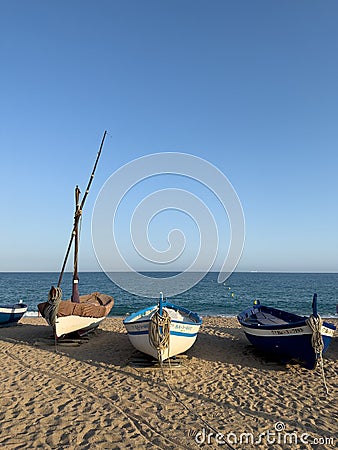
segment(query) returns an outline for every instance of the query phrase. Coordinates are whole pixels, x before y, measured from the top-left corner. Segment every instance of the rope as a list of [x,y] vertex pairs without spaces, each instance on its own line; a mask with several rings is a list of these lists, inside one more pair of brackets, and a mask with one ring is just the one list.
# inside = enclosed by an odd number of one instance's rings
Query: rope
[[170,339],[170,329],[171,319],[169,314],[164,308],[161,316],[158,310],[154,313],[149,323],[148,336],[149,334],[149,341],[152,347],[156,348],[158,355],[158,359],[162,365],[163,353],[167,348],[169,357]]
[[[150,322],[148,331],[149,335],[149,342],[157,351],[163,378],[169,390],[175,399],[187,410],[195,417],[201,421],[206,426],[217,434],[219,434],[218,430],[212,426],[197,413],[184,403],[171,387],[165,375],[163,365],[163,351],[168,349],[168,355],[169,357],[170,339],[170,329],[171,319],[169,313],[164,309],[161,317],[158,310],[153,315]],[[235,450],[226,440],[225,443],[230,449]],[[169,363],[170,365],[170,360],[168,357]]]
[[324,349],[324,344],[321,332],[323,320],[318,314],[317,316],[311,315],[306,322],[310,328],[312,332],[311,343],[315,353],[316,357],[316,366],[314,367],[320,366],[324,386],[327,394],[329,393],[325,378],[323,358],[322,354]]
[[61,288],[57,287],[52,287],[49,292],[48,297],[48,301],[44,311],[44,315],[47,320],[54,329],[55,326],[58,309],[61,301],[62,296],[62,292]]

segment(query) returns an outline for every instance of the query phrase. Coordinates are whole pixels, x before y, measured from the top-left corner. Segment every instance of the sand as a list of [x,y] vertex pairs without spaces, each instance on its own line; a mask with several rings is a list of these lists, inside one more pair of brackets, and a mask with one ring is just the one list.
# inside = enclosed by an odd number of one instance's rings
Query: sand
[[226,442],[236,449],[331,449],[338,447],[338,344],[337,331],[324,358],[325,376],[330,392],[326,396],[320,370],[309,371],[296,364],[284,365],[261,355],[249,345],[236,319],[205,317],[197,342],[180,361],[180,366],[165,370],[134,367],[140,355],[130,344],[122,323],[122,318],[108,318],[89,340],[77,346],[58,346],[57,353],[51,339],[51,330],[42,318],[23,318],[19,326],[0,329],[1,368],[0,433],[0,448],[7,449],[195,449],[230,448]]

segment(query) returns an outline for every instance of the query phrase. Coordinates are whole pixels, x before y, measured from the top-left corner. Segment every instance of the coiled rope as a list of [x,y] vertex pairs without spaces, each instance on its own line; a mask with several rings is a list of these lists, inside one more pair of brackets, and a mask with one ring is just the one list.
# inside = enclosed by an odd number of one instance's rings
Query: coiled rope
[[158,358],[161,365],[163,358],[163,353],[167,348],[169,357],[170,343],[170,329],[171,319],[169,314],[164,308],[161,316],[158,310],[154,313],[149,323],[148,333],[150,345],[157,350]]
[[311,315],[306,322],[310,328],[312,332],[311,343],[315,353],[316,357],[316,367],[319,365],[321,369],[321,372],[324,386],[327,394],[329,393],[325,378],[323,358],[322,354],[324,349],[324,344],[321,332],[323,321],[320,315],[314,316],[316,315]]
[[56,320],[57,314],[61,300],[62,296],[62,292],[61,288],[57,287],[52,287],[49,292],[48,297],[48,301],[46,306],[44,310],[44,316],[53,328],[55,327]]

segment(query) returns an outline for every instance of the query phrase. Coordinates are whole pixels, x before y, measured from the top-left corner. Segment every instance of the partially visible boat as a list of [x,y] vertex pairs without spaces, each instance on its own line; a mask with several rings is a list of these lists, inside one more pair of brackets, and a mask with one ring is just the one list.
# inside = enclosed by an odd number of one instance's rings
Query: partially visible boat
[[28,306],[21,301],[19,303],[15,303],[10,305],[4,304],[0,304],[0,327],[4,327],[16,325],[18,324],[18,322],[27,311]]
[[202,321],[199,315],[187,309],[165,301],[161,292],[159,303],[136,312],[127,317],[123,322],[128,334],[129,340],[134,347],[141,352],[159,360],[160,362],[177,355],[185,352],[192,347],[196,340]]
[[314,293],[312,307],[313,313],[308,317],[302,316],[267,306],[261,305],[259,301],[255,300],[253,306],[248,308],[239,314],[237,318],[249,342],[257,348],[264,352],[276,355],[284,361],[290,361],[295,360],[301,363],[307,368],[312,369],[316,366],[318,359],[326,351],[333,336],[336,327],[331,323],[323,322],[317,311],[317,294]]
[[[97,292],[81,296],[79,294],[78,258],[79,240],[79,223],[82,213],[85,201],[88,194],[101,153],[106,134],[105,131],[96,159],[93,170],[86,189],[85,194],[80,203],[80,189],[76,185],[75,192],[75,201],[76,205],[75,209],[74,222],[70,240],[59,278],[57,287],[52,286],[49,292],[48,301],[38,304],[39,313],[45,318],[47,322],[53,329],[54,334],[56,338],[60,338],[70,334],[74,334],[81,336],[89,333],[96,329],[110,312],[114,304],[114,300],[111,296]],[[62,291],[60,287],[63,275],[71,248],[74,242],[74,260],[72,294],[71,299],[64,301],[62,298]]]

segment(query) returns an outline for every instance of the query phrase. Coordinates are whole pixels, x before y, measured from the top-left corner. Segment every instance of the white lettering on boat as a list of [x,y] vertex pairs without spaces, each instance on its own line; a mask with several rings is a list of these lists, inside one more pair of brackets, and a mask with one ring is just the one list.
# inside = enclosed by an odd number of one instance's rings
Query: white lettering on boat
[[290,329],[272,330],[271,329],[271,333],[275,335],[292,334],[297,334],[302,333],[304,332],[303,328],[290,328]]

